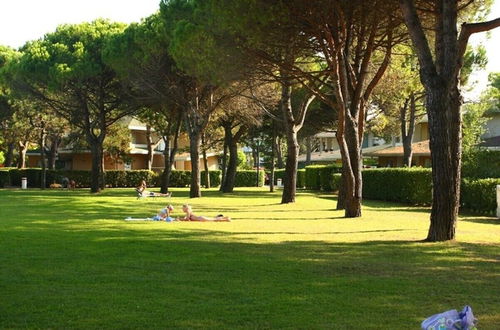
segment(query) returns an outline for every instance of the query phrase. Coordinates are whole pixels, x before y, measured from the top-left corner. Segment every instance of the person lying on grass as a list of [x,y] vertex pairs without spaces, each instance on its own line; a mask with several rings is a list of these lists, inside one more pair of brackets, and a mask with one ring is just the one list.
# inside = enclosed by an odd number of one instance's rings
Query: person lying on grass
[[147,188],[146,181],[144,180],[142,180],[136,189],[136,191],[140,194],[145,197],[169,197],[171,196],[171,192],[163,194],[164,193],[157,193],[146,190]]
[[174,218],[171,217],[170,214],[174,209],[175,208],[171,205],[167,205],[167,206],[159,211],[157,215],[153,217],[153,220],[158,221],[164,221],[169,222],[174,221]]
[[223,216],[221,213],[214,218],[207,217],[203,216],[198,216],[194,214],[193,213],[191,206],[188,204],[184,204],[182,208],[183,212],[185,213],[185,217],[178,218],[175,220],[180,221],[208,221],[225,222],[232,221],[230,217]]

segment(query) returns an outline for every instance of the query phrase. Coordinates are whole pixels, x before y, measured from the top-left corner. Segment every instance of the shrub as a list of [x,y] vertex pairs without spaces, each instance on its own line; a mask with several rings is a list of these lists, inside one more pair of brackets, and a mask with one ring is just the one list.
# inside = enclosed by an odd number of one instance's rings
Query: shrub
[[463,180],[461,188],[461,206],[464,208],[481,213],[491,214],[495,212],[497,206],[496,195],[496,186],[500,184],[500,178],[490,178],[488,179],[480,179],[476,180],[468,179]]
[[331,177],[335,173],[341,173],[341,166],[336,164],[331,164],[329,165],[311,165],[305,167],[305,185],[307,189],[318,190],[333,191]]
[[[210,182],[211,187],[215,187],[220,186],[221,182],[221,173],[223,173],[219,170],[209,170]],[[207,172],[203,171],[201,173],[201,182],[203,186],[206,186],[206,173]]]
[[304,169],[299,169],[297,173],[297,188],[304,188],[305,186],[305,182],[306,170]]
[[4,188],[6,186],[11,184],[10,181],[10,171],[6,170],[0,170],[0,188]]
[[326,191],[333,191],[336,189],[333,189],[332,184],[332,178],[333,174],[342,172],[341,171],[341,166],[333,164],[331,165],[327,165],[321,168],[319,168],[319,178],[320,182],[321,190]]
[[363,170],[363,198],[408,203],[418,205],[429,205],[432,200],[432,182],[431,169],[425,168],[383,168],[379,169],[369,169]]
[[[256,171],[244,170],[242,171],[240,170],[236,172],[235,185],[235,187],[249,187],[256,186]],[[265,173],[264,171],[259,171],[259,186],[263,186],[264,183]]]
[[465,153],[463,156],[462,177],[467,178],[496,178],[500,177],[500,151],[496,150],[491,150],[479,149],[469,153]]
[[186,187],[190,185],[191,177],[191,173],[190,171],[186,171],[172,170],[170,176],[170,186],[173,187]]
[[341,179],[342,174],[340,173],[332,173],[330,177],[330,181],[331,191],[337,191],[340,189]]
[[322,168],[326,165],[310,165],[305,167],[305,186],[307,189],[316,190],[320,190],[321,186],[320,175],[319,170]]

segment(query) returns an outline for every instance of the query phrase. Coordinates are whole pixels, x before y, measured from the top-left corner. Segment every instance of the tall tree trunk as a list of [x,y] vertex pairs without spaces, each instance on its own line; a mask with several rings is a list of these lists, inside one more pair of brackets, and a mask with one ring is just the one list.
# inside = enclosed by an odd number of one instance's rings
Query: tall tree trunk
[[161,186],[160,193],[167,193],[169,190],[170,182],[170,178],[172,170],[173,165],[175,161],[175,156],[177,152],[178,148],[178,138],[180,133],[180,129],[182,120],[182,115],[179,115],[175,123],[174,130],[174,134],[172,142],[172,148],[170,148],[170,136],[168,135],[163,136],[164,141],[165,145],[164,156],[164,167],[161,178]]
[[12,167],[14,163],[14,158],[15,142],[11,142],[7,144],[7,150],[5,155],[5,159],[4,163],[5,167]]
[[297,139],[297,134],[292,109],[291,96],[292,88],[290,84],[286,82],[282,83],[281,105],[285,126],[285,130],[287,141],[287,155],[284,178],[284,186],[281,203],[283,204],[288,203],[293,203],[295,202],[298,159],[299,146]]
[[151,126],[147,125],[146,126],[146,131],[147,151],[148,151],[147,158],[147,167],[150,172],[152,169],[153,159],[154,155],[153,148],[152,134],[151,130]]
[[276,148],[277,131],[276,127],[276,123],[273,119],[272,128],[272,141],[271,145],[272,145],[270,165],[270,176],[269,180],[270,188],[270,192],[274,192],[275,171]]
[[43,126],[40,133],[40,148],[41,166],[42,170],[41,177],[41,185],[40,187],[43,191],[46,187],[46,159],[45,152],[46,134],[46,130],[44,126]]
[[48,167],[48,169],[53,170],[54,170],[56,166],[55,167],[56,162],[58,147],[59,147],[60,139],[59,137],[52,137],[50,140],[50,144],[49,149],[47,153]]
[[307,136],[309,137],[306,137],[306,162],[305,160],[306,165],[309,165],[311,163],[312,145],[311,136]]
[[200,148],[201,132],[190,132],[190,147],[191,169],[191,173],[190,194],[190,198],[196,198],[201,197],[200,181],[201,181],[199,161],[199,152]]
[[359,217],[361,216],[362,182],[361,163],[362,163],[359,137],[358,130],[358,123],[349,116],[346,116],[344,138],[345,144],[343,143],[341,147],[343,169],[346,168],[344,173],[344,169],[342,174],[346,174],[344,179],[345,187],[345,218]]
[[277,161],[275,162],[277,162],[276,166],[280,169],[284,168],[283,153],[283,151],[281,145],[281,140],[280,136],[278,136],[275,143],[276,143]]
[[231,138],[231,134],[227,134],[226,127],[224,126],[225,133],[224,140],[223,152],[222,165],[222,172],[221,185],[219,190],[220,192],[224,192],[226,186],[227,174],[228,155],[229,141],[227,141]]
[[281,203],[295,203],[297,179],[298,158],[299,148],[296,132],[287,132],[287,159],[285,167],[284,182],[284,186],[282,198]]
[[99,193],[102,189],[104,180],[103,179],[102,165],[103,163],[103,148],[101,143],[97,139],[93,138],[94,139],[90,139],[90,145],[92,161],[90,186],[91,193]]
[[26,154],[29,144],[29,142],[25,142],[19,141],[18,143],[19,149],[19,153],[18,168],[22,169],[26,168]]
[[202,154],[204,166],[205,176],[206,176],[206,180],[205,184],[206,188],[210,188],[211,186],[210,179],[210,175],[209,171],[207,155],[206,151],[205,140],[205,134],[202,134],[201,141],[203,146],[202,150]]
[[434,13],[434,44],[435,54],[431,53],[430,46],[414,1],[410,0],[399,0],[402,13],[419,60],[420,68],[420,78],[426,92],[426,106],[429,122],[433,185],[433,198],[431,214],[431,223],[427,237],[427,241],[440,241],[453,240],[455,236],[455,228],[458,216],[460,185],[461,157],[461,115],[460,111],[461,99],[460,92],[458,87],[460,70],[463,65],[463,59],[470,35],[490,30],[500,26],[500,18],[486,22],[476,23],[463,23],[459,35],[457,30],[458,4],[457,0],[441,0],[435,2]]
[[231,137],[229,145],[229,156],[226,174],[225,186],[223,192],[228,193],[233,192],[235,184],[235,180],[237,171],[237,162],[238,156],[237,143],[233,137]]
[[435,88],[427,90],[427,105],[429,122],[433,185],[433,198],[431,214],[431,222],[427,238],[428,241],[438,241],[453,240],[455,236],[456,219],[458,218],[460,187],[461,149],[461,130],[460,95],[457,88],[450,93],[438,86],[434,86]]
[[[412,159],[412,142],[415,129],[416,113],[416,104],[415,97],[414,93],[411,93],[410,97],[406,100],[404,105],[401,109],[400,115],[401,125],[401,131],[403,146],[403,153],[404,151],[403,160],[403,165],[407,167],[411,167]],[[410,112],[410,116],[407,121],[407,115],[408,105]]]

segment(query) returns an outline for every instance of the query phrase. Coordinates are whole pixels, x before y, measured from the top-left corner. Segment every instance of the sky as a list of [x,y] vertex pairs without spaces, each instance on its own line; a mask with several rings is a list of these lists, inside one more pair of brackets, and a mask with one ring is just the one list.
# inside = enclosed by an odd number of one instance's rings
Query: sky
[[[66,23],[78,23],[91,21],[100,18],[107,18],[111,20],[126,23],[137,22],[159,10],[159,0],[0,0],[0,45],[5,45],[17,48],[23,45],[26,41],[35,40],[43,37],[46,33],[53,32],[58,25]],[[485,71],[474,73],[470,80],[475,89],[465,93],[465,100],[472,100],[478,97],[480,92],[487,86],[487,76],[489,72],[500,72],[500,27],[490,33],[490,38],[486,39],[486,33],[473,35],[470,40],[471,44],[483,43],[486,48],[489,62]],[[495,0],[489,19],[500,17],[500,0]]]

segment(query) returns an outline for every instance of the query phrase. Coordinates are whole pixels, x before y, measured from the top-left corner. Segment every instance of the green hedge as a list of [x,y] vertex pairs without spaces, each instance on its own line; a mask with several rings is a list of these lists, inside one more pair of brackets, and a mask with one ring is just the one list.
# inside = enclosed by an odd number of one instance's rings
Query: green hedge
[[[210,185],[211,187],[215,187],[220,186],[221,182],[221,178],[222,172],[219,170],[211,170],[209,171],[210,181]],[[201,181],[202,185],[206,187],[207,186],[206,177],[206,173],[207,172],[203,171],[201,173]]]
[[0,188],[4,188],[5,186],[10,185],[10,171],[6,170],[0,170]]
[[468,179],[463,180],[461,188],[461,204],[462,208],[481,213],[492,214],[496,211],[497,206],[496,195],[496,186],[500,184],[500,178],[491,178],[487,179],[480,179],[476,180]]
[[[239,170],[241,171],[237,171],[235,179],[235,187],[249,187],[256,186],[256,171],[252,170]],[[263,186],[265,177],[265,172],[263,171],[259,171],[259,186]]]
[[332,183],[331,178],[334,173],[341,173],[341,166],[336,164],[332,164],[330,165],[311,165],[305,167],[305,188],[313,190],[318,190],[333,191]]
[[340,187],[342,174],[340,173],[332,173],[330,177],[330,181],[331,191],[338,191]]
[[369,169],[363,170],[362,174],[363,182],[363,197],[369,199],[392,201],[412,204],[415,205],[430,205],[432,200],[432,182],[431,169],[427,168],[417,168],[391,168]]
[[306,170],[304,169],[299,169],[297,172],[297,185],[296,183],[297,188],[304,188],[306,185]]

